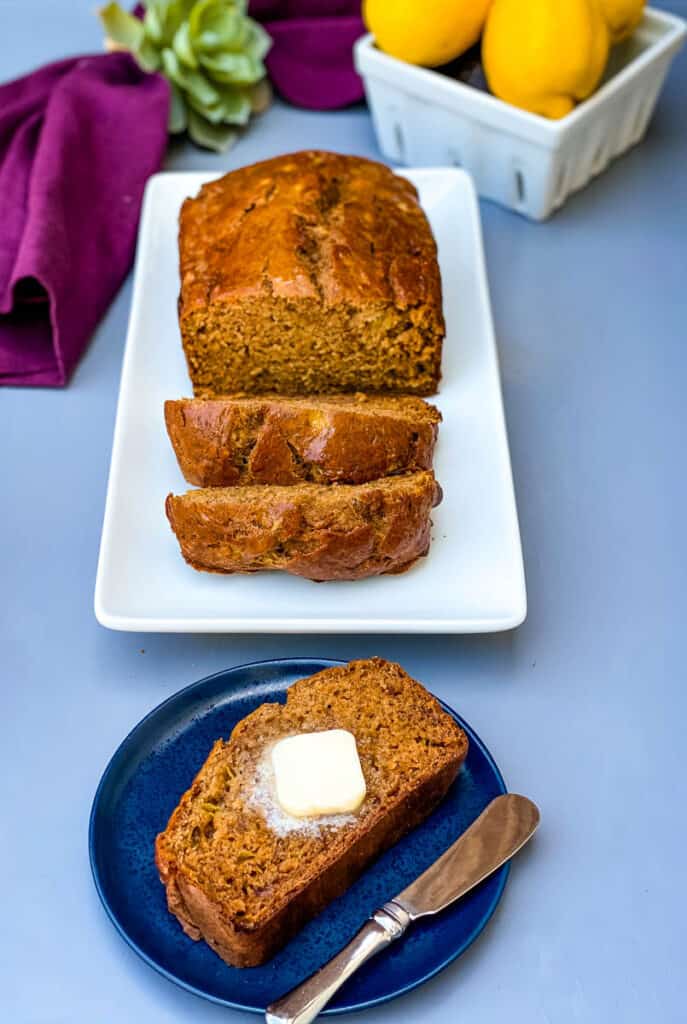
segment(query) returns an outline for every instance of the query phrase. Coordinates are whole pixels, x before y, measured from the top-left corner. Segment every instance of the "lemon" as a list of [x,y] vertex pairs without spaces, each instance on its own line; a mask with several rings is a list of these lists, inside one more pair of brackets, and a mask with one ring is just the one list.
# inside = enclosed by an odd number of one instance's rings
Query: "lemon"
[[482,58],[485,74],[491,91],[506,102],[550,118],[560,118],[569,113],[577,102],[589,96],[597,86],[606,64],[610,43],[608,29],[595,0],[493,0],[487,17],[482,46]]
[[434,0],[430,3],[413,0],[363,0],[363,18],[368,29],[374,36],[378,47],[388,54],[411,64],[433,67],[450,62],[478,41],[481,34],[491,0]]
[[634,30],[642,19],[645,4],[643,0],[596,0],[598,6],[611,34],[611,42],[616,43],[631,35]]

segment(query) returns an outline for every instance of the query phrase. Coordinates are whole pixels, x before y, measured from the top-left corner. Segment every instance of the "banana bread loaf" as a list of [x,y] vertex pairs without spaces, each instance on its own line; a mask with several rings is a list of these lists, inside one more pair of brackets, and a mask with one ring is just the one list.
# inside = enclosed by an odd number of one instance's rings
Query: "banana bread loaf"
[[[191,939],[204,939],[225,962],[240,967],[262,964],[330,901],[344,892],[372,859],[421,822],[444,796],[467,754],[468,737],[430,694],[397,665],[375,658],[324,670],[289,687],[286,704],[264,703],[235,727],[228,742],[219,738],[155,844],[155,857],[161,880],[166,888],[168,907]],[[269,750],[276,741],[288,735],[339,728],[354,734],[368,793],[356,813],[309,819],[290,818],[277,807],[269,765]]]
[[404,572],[429,549],[432,508],[440,500],[441,490],[429,470],[358,485],[323,485],[306,483],[289,486],[262,485],[194,490],[167,497],[166,512],[184,558],[194,569],[218,573],[251,572],[266,569],[277,569],[317,581],[358,579],[374,575]]
[[298,394],[352,391],[433,394],[438,387],[444,326],[435,242],[413,185],[379,162],[314,150],[282,156],[237,170],[203,186],[197,197],[187,199],[181,208],[179,236],[181,286],[179,312],[182,341],[195,394],[223,395],[232,392]]
[[398,473],[431,468],[440,415],[434,407],[415,397],[377,397],[349,395],[302,398],[228,396],[215,399],[183,399],[165,402],[165,423],[181,469],[188,483],[202,487],[253,484],[293,484],[301,482],[358,484]]

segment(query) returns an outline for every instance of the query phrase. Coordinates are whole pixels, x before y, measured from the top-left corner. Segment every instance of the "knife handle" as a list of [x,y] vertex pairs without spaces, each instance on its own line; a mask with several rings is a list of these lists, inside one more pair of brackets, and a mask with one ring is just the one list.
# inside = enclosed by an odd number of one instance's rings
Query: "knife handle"
[[402,935],[412,919],[403,908],[391,901],[375,912],[347,946],[322,968],[298,986],[267,1008],[266,1013],[266,1024],[310,1024],[343,984],[362,964]]

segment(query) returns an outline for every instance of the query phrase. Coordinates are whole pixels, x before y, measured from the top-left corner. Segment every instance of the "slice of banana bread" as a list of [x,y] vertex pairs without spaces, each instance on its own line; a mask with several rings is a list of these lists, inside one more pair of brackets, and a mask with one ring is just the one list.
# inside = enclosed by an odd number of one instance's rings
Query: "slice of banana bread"
[[181,209],[179,235],[181,289],[178,308],[182,341],[195,394],[260,393],[298,394],[352,391],[433,394],[438,387],[444,326],[436,245],[412,184],[378,162],[326,152],[306,151],[282,156],[237,170],[203,186],[197,197],[187,199]]
[[[374,658],[324,670],[289,687],[286,704],[264,703],[235,727],[228,742],[220,738],[156,841],[155,860],[167,894],[168,908],[191,938],[205,940],[227,963],[240,967],[262,964],[328,903],[346,890],[369,862],[423,820],[447,792],[468,752],[467,736],[422,685],[407,675],[399,665]],[[286,735],[343,728],[354,734],[367,789],[365,800],[356,813],[317,819],[293,819],[283,813],[276,802],[269,764],[270,746]]]
[[167,497],[166,513],[186,561],[195,569],[217,573],[250,572],[266,569],[277,569],[318,581],[358,579],[379,574],[404,572],[429,549],[432,508],[442,495],[431,471],[422,471],[402,476],[386,478],[361,485],[323,485],[306,483],[289,486],[258,485],[242,487],[201,489]]
[[417,397],[374,397],[361,394],[304,398],[226,396],[214,399],[183,399],[165,402],[166,428],[186,481],[201,487],[251,484],[342,483],[358,484],[391,475],[432,467],[433,453],[441,415],[435,408]]

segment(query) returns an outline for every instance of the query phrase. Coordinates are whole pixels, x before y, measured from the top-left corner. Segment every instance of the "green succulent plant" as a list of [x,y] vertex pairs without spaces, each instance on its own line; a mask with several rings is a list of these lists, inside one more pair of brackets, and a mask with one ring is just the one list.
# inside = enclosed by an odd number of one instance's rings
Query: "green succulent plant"
[[126,11],[116,2],[109,3],[99,11],[110,48],[128,50],[145,71],[160,71],[169,81],[172,92],[168,131],[177,134],[186,130],[197,145],[222,152],[234,141],[237,127],[246,125],[252,113],[264,106],[266,85],[263,59],[271,44],[271,39],[261,26],[246,15],[247,0],[148,0],[142,20]]

